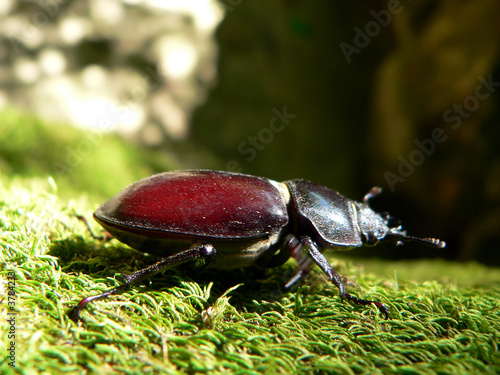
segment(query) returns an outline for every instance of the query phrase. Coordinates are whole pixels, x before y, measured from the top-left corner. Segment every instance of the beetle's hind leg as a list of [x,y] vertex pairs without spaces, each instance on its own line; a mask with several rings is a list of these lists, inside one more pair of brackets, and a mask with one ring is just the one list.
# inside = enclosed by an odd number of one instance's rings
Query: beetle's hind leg
[[189,261],[199,259],[204,259],[209,263],[215,256],[216,252],[214,247],[209,244],[203,244],[162,259],[156,263],[145,268],[134,272],[130,274],[122,275],[125,279],[125,283],[119,286],[97,295],[87,297],[81,300],[78,305],[71,309],[68,314],[72,320],[77,321],[80,319],[80,312],[90,302],[108,297],[108,296],[121,293],[141,281],[163,271],[168,268]]
[[380,302],[361,299],[353,296],[346,292],[341,276],[335,271],[328,261],[324,256],[318,249],[314,242],[309,238],[309,237],[305,237],[301,239],[302,244],[309,248],[309,255],[312,259],[338,288],[342,300],[345,298],[350,301],[356,304],[366,305],[371,304],[375,305],[384,315],[387,320],[389,313],[389,309],[384,304]]

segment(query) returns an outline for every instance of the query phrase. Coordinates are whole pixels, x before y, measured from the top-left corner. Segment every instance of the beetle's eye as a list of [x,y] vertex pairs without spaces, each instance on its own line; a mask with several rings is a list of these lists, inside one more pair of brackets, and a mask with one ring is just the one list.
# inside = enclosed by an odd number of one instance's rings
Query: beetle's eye
[[388,227],[392,229],[392,228],[396,228],[401,227],[402,224],[400,220],[396,218],[392,217],[388,217],[387,224]]
[[365,245],[368,246],[373,246],[377,244],[379,240],[379,233],[377,232],[368,232],[365,236]]

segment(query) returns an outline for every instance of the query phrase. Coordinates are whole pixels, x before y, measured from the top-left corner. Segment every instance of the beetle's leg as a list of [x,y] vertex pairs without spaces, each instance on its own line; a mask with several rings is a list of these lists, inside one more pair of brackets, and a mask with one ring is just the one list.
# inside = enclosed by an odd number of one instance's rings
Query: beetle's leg
[[[344,297],[344,286],[342,282],[341,277],[331,266],[317,248],[317,247],[311,239],[307,237],[304,237],[299,240],[294,237],[294,242],[290,241],[290,243],[293,247],[290,255],[298,261],[298,268],[296,274],[289,280],[285,286],[285,288],[290,288],[303,277],[306,277],[310,270],[313,261],[318,264],[325,274],[327,274],[331,281],[339,288],[340,293],[342,300]],[[305,247],[309,248],[308,252],[304,256],[302,250]]]
[[361,299],[358,298],[349,294],[350,293],[345,293],[346,299],[355,303],[356,304],[360,304],[364,306],[368,304],[372,304],[376,306],[379,310],[379,311],[383,313],[385,317],[385,319],[388,319],[389,315],[389,311],[388,307],[384,304],[380,302]]
[[297,283],[300,279],[304,278],[308,275],[310,271],[310,267],[312,264],[312,260],[308,257],[301,262],[297,272],[295,274],[285,285],[285,289],[289,289],[290,288]]
[[308,237],[304,237],[302,240],[302,243],[309,248],[309,255],[312,259],[321,269],[336,286],[338,287],[341,299],[343,300],[346,294],[344,285],[341,277],[332,267],[324,256],[318,249],[314,242]]
[[384,315],[387,320],[389,314],[389,310],[386,305],[380,302],[367,300],[358,298],[346,292],[340,275],[335,271],[321,252],[317,248],[314,242],[308,237],[304,237],[302,240],[303,244],[309,248],[309,254],[314,261],[330,279],[339,289],[341,299],[344,299],[344,297],[348,300],[353,302],[356,304],[366,305],[371,304],[375,305]]
[[301,241],[294,236],[290,236],[290,237],[287,241],[288,252],[289,252],[291,257],[295,258],[298,264],[297,271],[293,277],[285,284],[285,289],[289,289],[294,285],[302,278],[306,276],[309,272],[310,267],[312,263],[310,257],[306,256],[301,252],[304,246]]
[[125,280],[125,283],[119,286],[97,295],[87,297],[81,300],[78,305],[71,309],[68,314],[73,321],[78,321],[80,317],[80,311],[89,303],[93,301],[108,297],[108,296],[121,293],[135,284],[144,280],[145,279],[163,271],[167,268],[176,265],[192,260],[199,259],[206,259],[209,263],[214,257],[216,252],[214,247],[209,244],[204,244],[162,259],[156,263],[145,268],[123,276]]
[[272,255],[270,259],[265,257],[260,258],[256,262],[256,264],[262,267],[269,268],[273,268],[278,267],[284,264],[294,254],[296,249],[298,245],[301,246],[299,241],[294,235],[290,234],[285,237],[285,238],[280,248]]
[[81,221],[85,224],[92,238],[96,239],[97,240],[102,240],[106,242],[107,242],[112,239],[113,239],[113,237],[108,231],[104,231],[102,236],[99,236],[95,235],[90,226],[87,220],[84,216],[80,215],[76,215],[76,218]]

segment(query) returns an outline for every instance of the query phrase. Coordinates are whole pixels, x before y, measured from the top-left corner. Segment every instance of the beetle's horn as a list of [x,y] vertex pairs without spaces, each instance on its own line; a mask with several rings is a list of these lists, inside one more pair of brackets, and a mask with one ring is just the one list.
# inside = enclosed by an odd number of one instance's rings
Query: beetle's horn
[[396,237],[398,240],[409,241],[415,241],[439,248],[443,248],[446,246],[446,242],[435,238],[422,238],[411,236],[405,235],[407,234],[397,233],[391,233],[391,237],[392,236]]

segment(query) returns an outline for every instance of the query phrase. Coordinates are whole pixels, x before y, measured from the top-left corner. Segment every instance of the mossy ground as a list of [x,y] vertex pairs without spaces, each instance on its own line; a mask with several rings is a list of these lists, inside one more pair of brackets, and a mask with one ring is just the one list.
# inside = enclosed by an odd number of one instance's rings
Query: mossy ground
[[[392,310],[387,321],[375,307],[354,306],[339,299],[337,289],[316,272],[307,283],[292,292],[282,292],[283,285],[295,267],[291,261],[279,268],[266,270],[251,268],[229,272],[221,272],[185,266],[165,272],[121,295],[91,304],[82,312],[82,322],[76,323],[68,319],[67,312],[83,297],[103,291],[119,283],[118,274],[127,273],[152,263],[152,257],[138,253],[115,241],[104,243],[92,239],[84,226],[75,217],[76,213],[89,217],[101,200],[99,187],[89,195],[76,184],[63,179],[56,181],[36,163],[29,167],[30,173],[16,174],[27,162],[0,174],[0,302],[0,373],[45,374],[66,373],[213,373],[226,372],[238,374],[276,373],[393,374],[500,374],[500,270],[476,264],[462,264],[440,261],[399,262],[338,259],[333,252],[327,253],[337,270],[359,284],[366,298],[384,302]],[[8,304],[9,276],[15,275],[15,339],[9,339]],[[11,367],[7,357],[10,341],[15,341],[15,367]],[[115,156],[120,159],[120,145],[116,143]],[[360,295],[360,291],[351,285],[352,294]],[[115,187],[116,192],[126,183]]]

